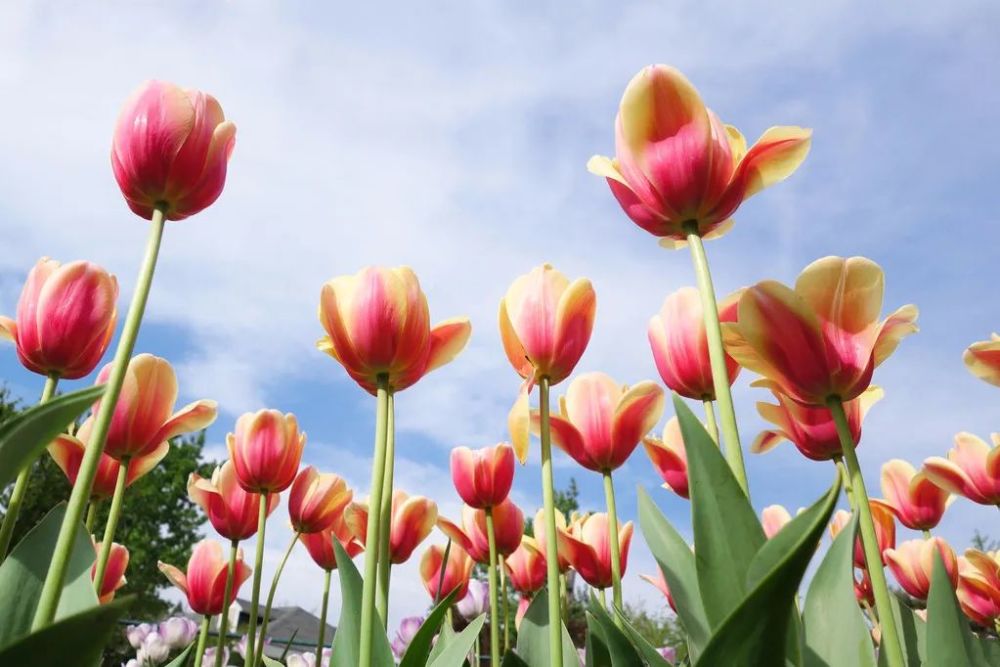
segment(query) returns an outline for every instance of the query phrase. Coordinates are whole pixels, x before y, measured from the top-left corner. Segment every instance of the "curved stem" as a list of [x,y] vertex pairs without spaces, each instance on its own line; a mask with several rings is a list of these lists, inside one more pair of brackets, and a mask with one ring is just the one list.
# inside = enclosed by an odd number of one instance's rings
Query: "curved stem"
[[[615,495],[611,471],[607,470],[603,474],[608,517],[608,534],[611,557],[611,564],[613,599],[613,603],[616,609],[623,610],[621,583],[621,562],[618,523]],[[620,621],[616,614],[615,621],[620,627]]]
[[101,500],[93,498],[89,504],[86,515],[85,527],[88,534],[93,535]]
[[504,653],[506,654],[510,649],[510,636],[509,627],[510,623],[509,610],[509,597],[507,583],[507,579],[505,571],[506,567],[502,558],[499,567],[499,572],[502,592],[503,604],[503,612],[504,620],[503,624],[504,634]]
[[263,655],[269,621],[274,598],[279,580],[284,568],[293,549],[299,540],[300,532],[295,532],[290,543],[285,552],[273,577],[271,585],[268,594],[262,622],[260,628],[259,640],[257,644],[257,649],[252,664],[259,667],[263,661]]
[[839,470],[847,498],[852,511],[856,509],[856,504],[852,485],[850,475],[842,456],[838,456],[834,458],[835,464]]
[[863,548],[879,618],[884,620],[881,624],[882,633],[881,650],[886,653],[888,667],[901,667],[905,664],[899,636],[892,611],[891,600],[883,568],[882,558],[878,544],[868,496],[855,450],[855,446],[841,399],[835,397],[828,400],[828,404],[834,419],[840,441],[845,464],[849,474],[853,491],[855,497]]
[[359,664],[367,665],[372,663],[372,647],[374,626],[376,587],[379,555],[380,519],[387,444],[388,396],[388,376],[383,374],[377,378],[377,404],[375,438],[370,497],[369,504],[370,509],[366,535],[365,577],[363,581],[360,631]]
[[316,652],[316,666],[322,665],[322,654],[324,646],[330,587],[332,570],[325,570],[320,621],[318,638]]
[[[31,461],[18,475],[8,503],[0,530],[0,564],[6,558],[13,533],[24,497],[27,491],[35,461]],[[38,405],[48,402],[54,394],[60,377],[54,373],[47,376]]]
[[223,653],[226,642],[228,631],[228,608],[232,596],[239,541],[234,539],[231,543],[230,555],[227,572],[227,577],[224,591],[223,604],[223,609],[220,617],[219,632],[216,647],[215,662],[214,667],[222,667]]
[[66,572],[77,530],[87,504],[111,423],[111,419],[122,388],[128,364],[140,326],[153,278],[165,221],[163,208],[157,207],[153,211],[148,242],[136,287],[122,331],[104,394],[101,401],[66,510],[32,624],[33,631],[48,625],[53,621],[65,581]]
[[498,617],[499,609],[499,604],[497,572],[497,562],[498,564],[494,521],[492,507],[486,507],[485,512],[486,528],[489,551],[488,577],[490,601],[490,639],[491,665],[500,665],[500,646]]
[[101,549],[97,559],[94,580],[95,589],[100,593],[121,511],[128,473],[129,459],[124,457],[119,463],[117,480],[101,545]]
[[194,667],[201,667],[206,647],[211,615],[207,615],[203,617],[196,648],[194,663]]
[[708,432],[714,441],[718,444],[719,442],[718,428],[714,410],[713,402],[709,397],[702,400],[706,418],[706,427]]
[[715,294],[707,258],[697,224],[694,220],[684,223],[684,229],[690,249],[703,309],[703,315],[715,392],[720,414],[720,424],[725,456],[733,473],[745,493],[749,498],[749,491],[731,392],[730,381],[726,365],[721,330]]
[[442,592],[443,582],[452,544],[450,536],[447,540],[445,548],[443,552],[442,563],[439,573],[439,576],[433,603],[433,606],[437,606],[442,596]]
[[567,573],[560,573],[560,593],[561,613],[561,617],[564,624],[568,624],[569,616],[569,606],[567,590]]
[[259,496],[259,504],[258,527],[256,537],[256,544],[255,563],[253,573],[253,580],[251,604],[248,629],[248,636],[246,654],[248,661],[247,665],[252,665],[251,660],[255,654],[259,599],[264,549],[265,528],[266,524],[268,504],[268,492],[261,492]]
[[379,556],[378,567],[378,578],[377,609],[382,621],[383,629],[387,628],[389,588],[391,574],[390,543],[394,466],[394,398],[393,393],[389,392],[387,402],[386,447],[386,454],[380,513],[378,552]]
[[555,547],[558,543],[555,513],[554,492],[550,430],[549,377],[542,377],[539,382],[540,404],[540,425],[541,461],[546,538],[548,547],[547,570],[547,592],[550,653],[550,663],[552,667],[562,667],[561,603],[559,597],[559,566]]

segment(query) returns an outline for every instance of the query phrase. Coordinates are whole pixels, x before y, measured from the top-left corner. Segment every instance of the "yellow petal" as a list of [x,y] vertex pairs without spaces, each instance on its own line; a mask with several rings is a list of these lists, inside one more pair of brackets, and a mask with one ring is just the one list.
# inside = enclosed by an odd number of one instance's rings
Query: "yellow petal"
[[881,313],[884,288],[884,276],[880,266],[867,258],[861,257],[842,258],[830,256],[817,260],[805,268],[796,281],[795,290],[821,319],[835,324],[840,328],[851,333],[859,333],[875,325]]
[[522,465],[526,463],[530,441],[530,414],[528,390],[524,385],[508,415],[508,428],[510,432],[511,442],[518,459]]
[[618,168],[617,161],[608,157],[599,155],[594,155],[587,161],[586,168],[590,173],[616,181],[627,187],[629,187]]
[[747,171],[747,185],[744,198],[749,198],[761,190],[785,179],[793,173],[804,160],[810,149],[812,130],[794,126],[770,127],[747,152],[739,167]]
[[877,335],[873,353],[876,366],[880,364],[894,352],[903,338],[919,330],[915,323],[919,314],[917,307],[911,304],[900,307],[883,322]]

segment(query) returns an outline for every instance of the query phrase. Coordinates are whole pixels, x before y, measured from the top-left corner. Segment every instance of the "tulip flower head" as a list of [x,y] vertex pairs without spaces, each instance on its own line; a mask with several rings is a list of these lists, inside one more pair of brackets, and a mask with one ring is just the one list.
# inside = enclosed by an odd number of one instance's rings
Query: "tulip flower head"
[[537,541],[533,538],[526,535],[521,538],[520,545],[512,554],[505,559],[505,567],[513,588],[525,596],[531,596],[544,587],[546,583],[547,567],[544,553],[539,547]]
[[[439,515],[437,522],[438,527],[450,538],[464,549],[476,563],[489,564],[489,550],[485,511],[463,505],[461,527]],[[492,508],[497,552],[500,557],[508,556],[519,547],[524,529],[524,516],[520,509],[509,499]]]
[[962,496],[974,502],[985,505],[1000,505],[1000,434],[992,434],[992,448],[979,438],[971,433],[963,432],[955,435],[955,447],[948,452],[947,458],[933,457],[926,459],[923,469],[934,484],[951,493]]
[[471,621],[483,614],[487,613],[490,609],[489,594],[489,589],[487,583],[477,579],[471,579],[469,585],[468,592],[461,600],[456,603],[456,609],[461,616],[468,621]]
[[[544,509],[539,509],[534,518],[532,524],[535,545],[538,551],[547,558],[547,542],[545,524],[545,516]],[[557,540],[556,556],[558,560],[559,571],[564,574],[570,569],[571,565],[564,550],[560,547]],[[554,514],[555,515],[557,531],[566,529],[568,525],[564,514],[556,508]]]
[[464,446],[453,448],[450,458],[452,480],[459,495],[466,504],[474,508],[482,509],[500,504],[506,499],[512,486],[515,465],[514,450],[509,444],[503,443],[474,450]]
[[663,594],[672,610],[676,613],[676,606],[669,587],[661,570],[657,568],[656,576],[641,574],[640,578],[654,586]]
[[964,613],[977,624],[989,628],[1000,618],[1000,554],[996,552],[985,552],[970,548],[958,560],[958,587],[956,592],[959,603]]
[[791,521],[791,516],[787,509],[781,505],[776,504],[763,508],[761,515],[761,523],[765,534],[768,539],[772,538],[779,533],[781,529]]
[[317,347],[334,358],[361,387],[375,395],[379,376],[387,376],[390,390],[400,391],[414,384],[425,375],[451,361],[464,349],[471,333],[471,326],[467,318],[451,318],[431,328],[427,300],[413,271],[407,267],[388,268],[366,267],[354,275],[336,277],[324,284],[320,295],[319,320],[328,334],[317,342]]
[[228,570],[228,559],[224,556],[221,544],[213,539],[205,539],[196,544],[188,563],[186,573],[171,565],[159,562],[158,567],[171,582],[186,595],[189,605],[194,612],[204,615],[216,615],[227,609],[237,594],[242,584],[251,574],[251,569],[243,562],[242,550],[238,551],[235,572],[230,599],[224,599],[226,581]]
[[391,644],[391,648],[397,659],[401,659],[424,622],[424,618],[420,617],[405,617],[401,622],[394,639]]
[[633,77],[625,90],[615,122],[615,159],[593,156],[586,165],[590,172],[606,178],[612,192],[627,215],[641,228],[662,239],[665,247],[677,247],[685,242],[688,226],[705,238],[714,238],[725,233],[733,224],[731,217],[745,199],[791,175],[803,161],[810,147],[811,131],[797,127],[771,127],[748,151],[745,139],[736,128],[722,123],[713,111],[705,106],[697,90],[678,70],[666,65],[654,65],[645,68]]
[[[455,598],[460,600],[467,594],[472,570],[474,562],[460,545],[452,544],[448,556],[448,561],[444,563],[444,554],[445,548],[439,545],[432,545],[424,552],[419,565],[420,576],[428,593],[432,599],[440,599],[457,590]],[[443,566],[445,575],[440,575]]]
[[1000,386],[1000,334],[993,333],[990,340],[973,343],[964,353],[963,360],[970,372],[976,377],[996,386]]
[[228,161],[234,148],[236,128],[232,121],[226,121],[221,106],[215,98],[203,92],[180,88],[173,84],[160,81],[147,81],[136,90],[125,104],[117,120],[111,152],[111,160],[115,178],[130,209],[141,217],[151,220],[154,208],[161,207],[167,220],[180,220],[195,214],[214,203],[221,193],[225,183]]
[[950,493],[933,482],[925,470],[917,471],[908,462],[898,459],[893,459],[883,465],[881,472],[881,487],[884,498],[882,502],[904,526],[916,530],[930,530],[938,525],[950,500]]
[[[127,582],[125,574],[129,561],[129,550],[121,544],[113,543],[110,552],[104,576],[98,591],[99,602],[104,605],[114,599],[116,591],[124,586]],[[91,567],[91,579],[96,578],[96,561]],[[98,542],[94,542],[95,553],[99,554],[102,544]]]
[[292,413],[284,414],[276,410],[265,409],[254,413],[245,413],[238,418],[234,433],[227,434],[227,445],[230,457],[235,467],[238,481],[245,490],[257,493],[274,493],[283,491],[291,485],[297,473],[307,435],[299,431],[297,419]]
[[[758,413],[766,420],[774,424],[777,428],[766,430],[759,434],[751,446],[751,452],[760,453],[769,451],[784,440],[788,440],[806,457],[815,461],[831,460],[842,456],[842,450],[833,415],[827,406],[809,406],[796,402],[780,392],[774,392],[774,397],[779,401],[777,405],[764,402],[757,402]],[[885,394],[880,387],[870,386],[858,397],[843,404],[853,442],[860,445],[862,422],[868,411]]]
[[299,538],[316,564],[321,568],[327,571],[331,571],[337,568],[337,563],[333,543],[334,539],[339,542],[348,556],[352,559],[364,550],[363,542],[357,539],[343,517],[335,518],[331,525],[321,531],[313,533],[302,533]]
[[660,439],[650,436],[645,437],[643,441],[647,454],[659,474],[664,481],[663,486],[685,499],[689,498],[689,488],[686,452],[678,419],[673,416],[667,423]]
[[182,616],[174,616],[158,624],[157,631],[168,646],[175,650],[184,648],[194,640],[197,636],[199,628],[197,623],[190,619]]
[[[66,476],[71,485],[75,485],[84,454],[89,442],[94,420],[93,416],[87,418],[77,431],[76,436],[61,433],[48,447],[49,454]],[[119,462],[103,452],[99,460],[96,474],[91,487],[90,500],[103,500],[113,497],[118,475]],[[169,450],[169,442],[163,441],[153,450],[143,455],[131,458],[126,478],[126,488],[149,472],[165,457]]]
[[[422,496],[410,496],[404,491],[397,489],[393,491],[389,540],[390,563],[397,564],[406,562],[420,543],[430,534],[438,519],[438,510],[435,502]],[[353,502],[344,510],[344,518],[352,533],[362,546],[366,546],[369,506],[365,503]]]
[[[695,400],[716,400],[700,295],[696,288],[685,287],[668,295],[659,313],[650,319],[648,327],[648,337],[657,369],[666,386],[680,395]],[[719,322],[736,322],[740,292],[735,292],[718,303]],[[730,385],[736,378],[741,367],[727,354],[725,358]]]
[[924,601],[929,593],[936,554],[940,554],[953,588],[957,587],[959,574],[957,559],[953,550],[946,541],[939,537],[932,537],[928,539],[917,539],[903,542],[894,549],[887,549],[884,553],[886,563],[892,571],[898,583],[908,594]]
[[[880,502],[872,500],[869,504],[875,529],[876,539],[884,565],[886,560],[885,551],[896,547],[896,529],[894,516],[891,510]],[[835,538],[851,520],[851,513],[844,510],[838,510],[832,517],[829,527],[831,538]],[[854,562],[857,568],[866,568],[866,561],[859,531],[855,541]]]
[[861,395],[870,385],[874,369],[894,352],[902,338],[916,331],[917,308],[911,305],[903,306],[884,320],[879,321],[884,289],[883,271],[877,264],[863,257],[825,257],[807,266],[799,276],[793,289],[775,281],[765,281],[744,290],[739,301],[737,323],[723,323],[724,340],[728,352],[740,365],[763,376],[765,385],[804,405],[823,406],[831,400],[849,401]]
[[16,320],[0,316],[0,337],[13,342],[19,359],[24,367],[36,373],[70,379],[76,379],[91,373],[106,351],[114,332],[117,316],[118,285],[116,278],[97,265],[84,261],[76,261],[63,265],[58,261],[43,257],[32,268],[22,289],[16,311]]
[[300,533],[313,533],[322,531],[329,527],[342,516],[343,511],[352,500],[353,494],[341,477],[332,473],[320,473],[312,466],[307,466],[301,470],[292,485],[289,497],[289,512],[293,530]]
[[[259,520],[259,494],[248,492],[240,486],[232,460],[228,460],[215,469],[210,480],[191,472],[187,486],[189,498],[201,507],[215,530],[223,537],[229,540],[242,541],[256,534]],[[278,505],[279,497],[275,494],[268,497],[267,516],[271,514]]]
[[869,608],[873,607],[875,603],[871,579],[869,572],[864,568],[857,568],[855,572],[854,583],[854,593],[859,605],[866,606]]
[[[559,531],[560,549],[565,549],[569,560],[573,567],[588,584],[599,589],[609,588],[612,584],[611,558],[608,516],[604,513],[594,513],[570,525],[569,529]],[[618,537],[620,548],[620,570],[623,577],[626,570],[628,553],[633,531],[633,524],[630,520],[620,528]]]

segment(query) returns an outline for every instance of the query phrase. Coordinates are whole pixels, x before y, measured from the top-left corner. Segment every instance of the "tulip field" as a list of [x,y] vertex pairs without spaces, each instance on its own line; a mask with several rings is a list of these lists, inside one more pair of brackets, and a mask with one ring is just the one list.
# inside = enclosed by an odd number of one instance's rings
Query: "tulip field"
[[[436,463],[448,468],[453,486],[434,499],[399,489],[396,409],[421,392],[421,381],[460,365],[474,326],[466,316],[434,317],[416,272],[407,266],[336,266],[327,283],[292,287],[316,293],[315,358],[373,406],[369,481],[353,489],[341,469],[310,466],[310,442],[297,415],[270,407],[245,413],[226,425],[226,458],[209,476],[190,469],[186,496],[198,507],[207,534],[182,562],[159,562],[159,571],[191,613],[127,624],[131,545],[120,529],[131,486],[164,462],[176,437],[201,432],[227,413],[210,397],[179,406],[178,372],[170,360],[135,349],[145,314],[170,287],[156,272],[175,222],[195,218],[224,195],[238,130],[214,95],[158,80],[146,81],[125,100],[110,137],[111,172],[128,209],[148,228],[146,248],[136,248],[129,303],[119,299],[119,280],[93,261],[40,258],[24,277],[15,312],[0,319],[1,350],[37,376],[40,399],[0,424],[0,484],[12,486],[0,530],[0,666],[98,666],[110,643],[125,640],[134,652],[125,667],[303,667],[562,667],[567,666],[984,667],[1000,664],[1000,552],[948,543],[938,527],[974,504],[1000,506],[1000,437],[958,432],[952,446],[921,462],[878,456],[860,447],[866,412],[884,396],[879,373],[918,330],[918,307],[887,301],[883,267],[868,257],[818,256],[789,285],[769,278],[767,261],[759,261],[759,281],[726,295],[713,286],[709,240],[722,246],[741,211],[810,167],[811,129],[774,125],[752,143],[718,116],[681,70],[663,64],[643,67],[624,85],[616,117],[607,119],[606,152],[587,161],[591,186],[619,205],[608,227],[648,238],[651,251],[689,254],[693,286],[654,287],[663,305],[649,320],[624,323],[647,339],[652,379],[615,377],[579,363],[601,321],[601,285],[546,264],[513,268],[494,321],[474,322],[477,330],[496,328],[501,342],[494,355],[509,362],[505,442],[458,443]],[[803,469],[820,469],[827,481],[797,513],[775,504],[757,514],[747,460],[778,447],[795,447]],[[321,630],[310,644],[278,649],[267,640],[291,553],[308,553]],[[640,538],[659,567],[644,576],[683,634],[678,645],[660,646],[626,613],[629,553]],[[47,456],[64,472],[72,493],[20,539],[13,539],[36,462]],[[427,613],[390,626],[394,567],[416,561]],[[564,513],[558,509],[554,458],[561,457],[603,503],[598,512]],[[1000,387],[1000,336],[977,342],[972,334],[962,362],[976,379]],[[752,436],[738,424],[732,383],[748,376],[766,429]],[[292,536],[272,577],[264,577],[265,535],[288,523]],[[619,480],[626,462],[657,471],[664,488],[636,488]],[[515,478],[539,491],[542,508],[518,507],[512,490]],[[566,628],[571,600],[583,600],[586,631],[582,641]],[[437,504],[449,493],[462,499],[460,515],[445,517]],[[880,489],[865,483],[864,470],[881,472]],[[669,502],[685,508],[683,523],[663,509]],[[238,598],[250,602],[241,628]],[[330,614],[333,581],[339,614]],[[619,509],[637,506],[635,522]],[[93,386],[78,382],[96,370]]]

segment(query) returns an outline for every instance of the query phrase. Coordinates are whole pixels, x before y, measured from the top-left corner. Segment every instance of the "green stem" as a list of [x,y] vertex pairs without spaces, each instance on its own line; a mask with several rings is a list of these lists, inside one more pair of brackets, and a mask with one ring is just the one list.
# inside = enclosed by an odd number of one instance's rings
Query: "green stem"
[[509,627],[510,623],[509,612],[509,596],[508,592],[505,561],[500,561],[499,570],[503,601],[503,607],[504,621],[503,625],[504,633],[504,653],[506,654],[510,649],[510,636]]
[[442,592],[443,582],[452,544],[450,536],[446,542],[446,546],[443,552],[443,556],[434,598],[433,606],[437,606],[442,596]]
[[715,415],[713,401],[709,398],[703,398],[703,405],[706,417],[706,426],[708,432],[714,441],[718,444],[719,440],[717,421]]
[[389,391],[387,408],[386,447],[385,464],[379,522],[378,561],[378,575],[377,610],[382,621],[383,630],[387,628],[389,594],[391,573],[390,540],[392,517],[392,504],[394,465],[394,398],[393,393]]
[[380,519],[387,444],[388,398],[388,376],[384,374],[377,378],[377,407],[374,451],[366,542],[365,576],[363,582],[360,630],[359,664],[364,665],[372,664],[372,659],[376,588],[376,579],[378,574]]
[[[0,528],[0,564],[6,558],[14,530],[27,489],[35,462],[31,461],[19,472]],[[40,405],[49,401],[54,394],[60,377],[56,373],[48,374],[38,404]]]
[[88,534],[93,534],[100,505],[100,500],[94,497],[89,504],[86,515],[85,527]]
[[219,633],[216,645],[215,663],[214,667],[222,667],[223,653],[226,642],[228,630],[228,604],[231,597],[234,580],[236,564],[238,556],[238,549],[239,541],[234,539],[231,543],[230,556],[227,571],[227,577],[224,590],[223,605],[223,609],[220,616]]
[[488,541],[489,555],[488,577],[490,601],[490,637],[491,665],[500,665],[500,646],[498,617],[499,607],[497,568],[498,562],[493,514],[493,508],[488,506],[485,510],[486,529]]
[[248,660],[247,665],[253,665],[251,660],[255,653],[259,598],[264,550],[265,529],[268,505],[268,492],[262,492],[259,496],[259,508],[255,563],[253,573],[252,595],[248,629],[248,636],[246,654]]
[[123,458],[119,463],[116,484],[105,529],[100,552],[97,559],[94,581],[95,590],[100,591],[102,586],[118,522],[121,512],[124,494],[128,474],[129,458]]
[[884,620],[882,630],[881,650],[886,653],[888,667],[901,667],[905,664],[899,636],[892,611],[891,600],[883,568],[882,559],[878,543],[868,497],[855,449],[854,443],[842,402],[837,396],[828,400],[828,404],[834,419],[840,440],[845,464],[851,480],[851,484],[855,497],[863,548],[874,595],[876,608],[879,618]]
[[280,577],[293,549],[299,540],[300,532],[295,532],[290,543],[285,552],[274,575],[268,594],[262,622],[260,627],[259,640],[253,662],[251,664],[259,667],[263,661],[263,654],[271,611],[277,587]]
[[194,667],[201,667],[203,660],[204,653],[206,648],[208,634],[211,616],[206,614],[203,618],[196,648],[194,663]]
[[481,646],[480,645],[480,637],[478,634],[475,639],[473,651],[474,651],[472,664],[475,667],[480,667],[481,664],[480,659]]
[[745,494],[749,497],[749,491],[731,392],[730,381],[726,365],[721,330],[715,294],[707,258],[696,220],[684,223],[684,229],[690,249],[703,309],[703,315],[715,392],[715,398],[719,407],[722,438],[724,442],[724,452],[728,463]]
[[922,532],[924,539],[927,540],[931,539],[932,537],[931,531],[928,529],[923,529]]
[[856,510],[856,504],[853,489],[851,482],[850,475],[842,456],[838,456],[834,458],[835,464],[840,472],[843,485],[847,499],[852,511]]
[[110,374],[90,436],[66,510],[32,624],[32,629],[37,630],[50,624],[53,620],[58,606],[75,537],[82,518],[84,509],[90,497],[93,482],[106,441],[112,418],[123,384],[128,364],[140,326],[153,278],[165,221],[163,207],[157,206],[153,212],[148,243],[135,290],[117,347]]
[[[611,557],[611,564],[613,599],[614,607],[619,610],[623,609],[621,582],[621,571],[620,548],[618,528],[618,520],[613,482],[610,470],[606,470],[603,474],[608,517],[608,534]],[[620,621],[616,614],[615,618],[616,624],[621,625]]]
[[554,498],[554,488],[550,432],[549,377],[543,377],[539,380],[541,461],[546,539],[548,547],[547,570],[547,583],[548,621],[550,652],[550,666],[555,667],[563,667],[561,624],[561,605],[558,593],[559,589],[559,564],[556,556],[557,532]]
[[318,638],[316,652],[316,666],[322,665],[322,654],[324,646],[326,625],[331,577],[332,570],[325,570],[324,579],[324,585]]
[[569,609],[567,589],[567,573],[560,573],[560,590],[561,612],[562,620],[564,624],[568,624],[569,616]]
[[607,609],[606,588],[600,588],[599,590],[600,600],[602,606],[606,611]]

